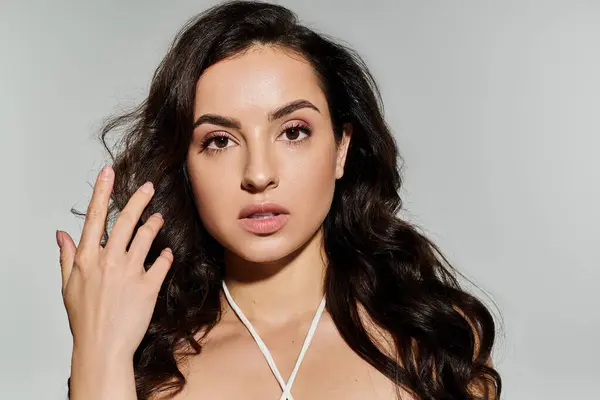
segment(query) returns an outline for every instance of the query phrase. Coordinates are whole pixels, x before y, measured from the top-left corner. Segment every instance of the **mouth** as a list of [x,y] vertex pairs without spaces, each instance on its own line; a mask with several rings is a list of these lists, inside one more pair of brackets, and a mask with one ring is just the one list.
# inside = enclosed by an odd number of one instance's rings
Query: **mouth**
[[255,234],[271,234],[277,232],[285,225],[289,218],[289,211],[282,206],[274,203],[263,203],[261,204],[252,204],[247,206],[242,209],[238,217],[241,225],[245,230]]
[[238,216],[239,219],[251,218],[253,219],[270,218],[276,216],[282,215],[289,214],[289,211],[284,207],[278,204],[269,202],[257,204],[250,204],[244,207],[240,212]]
[[257,214],[253,214],[245,218],[252,219],[266,219],[271,218],[282,214],[276,213],[255,213]]

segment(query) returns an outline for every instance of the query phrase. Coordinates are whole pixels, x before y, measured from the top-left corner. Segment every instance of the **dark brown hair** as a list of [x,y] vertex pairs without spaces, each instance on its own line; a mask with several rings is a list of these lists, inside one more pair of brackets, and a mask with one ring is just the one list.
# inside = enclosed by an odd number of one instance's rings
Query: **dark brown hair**
[[[218,5],[198,15],[185,25],[154,74],[148,97],[133,111],[110,120],[101,131],[101,138],[112,159],[116,175],[110,210],[113,219],[141,184],[151,180],[156,188],[154,197],[141,218],[139,228],[152,213],[161,212],[166,222],[153,244],[146,261],[149,266],[165,246],[173,249],[175,261],[163,284],[149,328],[134,357],[138,399],[144,399],[163,390],[178,392],[187,382],[177,366],[176,352],[184,348],[198,354],[202,347],[195,339],[196,333],[210,330],[220,319],[220,282],[223,278],[222,248],[206,231],[198,215],[186,175],[185,157],[192,135],[195,84],[204,70],[219,61],[237,54],[256,44],[273,45],[300,55],[311,64],[327,99],[336,139],[341,139],[343,123],[353,124],[353,136],[348,152],[344,175],[336,184],[332,206],[324,222],[324,243],[328,259],[325,287],[328,311],[347,344],[361,357],[395,383],[422,399],[459,399],[492,398],[485,394],[477,395],[471,390],[473,382],[485,382],[499,398],[502,380],[496,370],[487,364],[495,338],[495,320],[482,302],[461,288],[453,268],[435,245],[413,225],[396,216],[403,206],[398,193],[402,184],[397,146],[384,119],[378,88],[361,58],[345,46],[300,24],[294,14],[282,6],[257,2],[236,1]],[[381,349],[369,334],[358,312],[365,310],[371,320],[392,336],[397,354],[389,355]],[[116,143],[114,155],[107,141],[107,134],[122,128],[122,140]],[[108,238],[109,218],[104,237]]]

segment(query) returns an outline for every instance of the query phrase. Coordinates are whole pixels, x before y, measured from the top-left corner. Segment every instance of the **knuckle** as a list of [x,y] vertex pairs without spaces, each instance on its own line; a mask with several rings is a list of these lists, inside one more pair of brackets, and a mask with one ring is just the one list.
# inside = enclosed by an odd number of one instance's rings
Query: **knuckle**
[[101,196],[104,196],[108,190],[107,185],[105,182],[106,181],[99,180],[101,181],[97,181],[94,187],[94,194]]
[[97,207],[95,206],[90,206],[87,211],[86,214],[86,219],[91,220],[98,220],[102,219],[103,215],[103,211]]
[[153,234],[156,234],[160,229],[164,222],[162,218],[155,214],[154,214],[150,216],[146,222],[142,227],[147,227],[151,230]]
[[153,236],[155,233],[155,229],[151,226],[147,224],[143,225],[138,229],[138,234],[145,237],[149,236]]
[[77,252],[75,255],[74,260],[74,264],[78,266],[79,267],[83,267],[88,265],[90,260],[90,256],[87,253],[83,252]]
[[129,210],[124,209],[119,215],[118,219],[127,224],[133,224],[137,221],[136,220],[133,215]]
[[100,264],[101,269],[108,270],[106,269],[110,270],[114,269],[119,266],[119,264],[118,260],[116,260],[114,256],[110,254],[107,254],[106,256],[102,258],[102,260]]

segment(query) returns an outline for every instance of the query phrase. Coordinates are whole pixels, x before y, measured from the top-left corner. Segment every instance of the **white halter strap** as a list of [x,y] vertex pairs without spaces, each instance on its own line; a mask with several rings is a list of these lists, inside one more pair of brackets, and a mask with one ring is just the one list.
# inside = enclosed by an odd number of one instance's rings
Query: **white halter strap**
[[291,389],[302,361],[315,333],[317,326],[325,308],[325,297],[323,297],[313,319],[299,355],[292,372],[287,382],[283,378],[277,367],[273,358],[269,350],[264,342],[233,299],[224,281],[222,281],[223,290],[228,302],[238,317],[248,330],[257,344],[283,391],[280,400],[294,400],[291,394]]

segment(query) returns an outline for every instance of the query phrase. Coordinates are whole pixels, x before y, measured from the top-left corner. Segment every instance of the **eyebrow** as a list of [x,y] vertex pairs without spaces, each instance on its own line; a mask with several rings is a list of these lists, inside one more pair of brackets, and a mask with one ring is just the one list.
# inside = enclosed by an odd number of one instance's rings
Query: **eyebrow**
[[[286,116],[299,109],[308,108],[312,109],[320,113],[320,110],[310,102],[306,100],[300,99],[291,102],[270,112],[267,119],[271,122]],[[227,128],[236,129],[241,129],[241,122],[234,118],[221,116],[214,114],[204,114],[196,120],[193,126],[194,129],[200,125],[205,123],[222,126]]]

